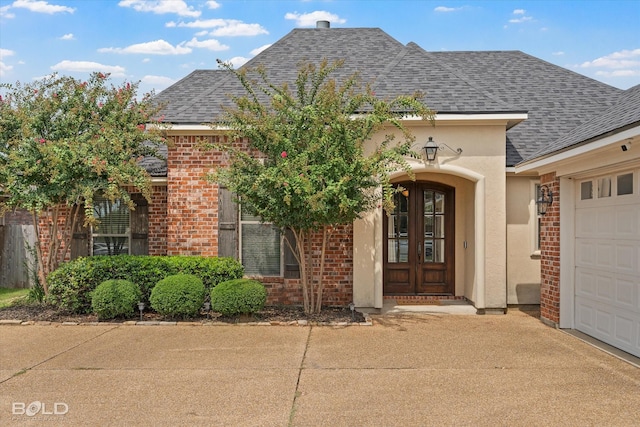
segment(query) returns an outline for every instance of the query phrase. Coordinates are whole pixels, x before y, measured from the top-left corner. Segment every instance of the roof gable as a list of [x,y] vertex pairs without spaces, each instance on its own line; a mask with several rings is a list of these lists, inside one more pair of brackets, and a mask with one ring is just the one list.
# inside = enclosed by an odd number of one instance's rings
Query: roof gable
[[534,154],[532,158],[540,157],[578,145],[600,137],[621,131],[633,126],[640,126],[640,85],[636,85],[620,94],[616,103],[608,109],[600,113],[595,114],[560,138],[548,145],[543,147]]

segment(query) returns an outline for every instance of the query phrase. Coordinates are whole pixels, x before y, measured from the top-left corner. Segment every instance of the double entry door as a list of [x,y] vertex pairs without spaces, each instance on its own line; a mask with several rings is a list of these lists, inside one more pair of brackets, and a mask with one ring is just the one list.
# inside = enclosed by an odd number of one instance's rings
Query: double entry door
[[409,182],[397,184],[400,190],[395,196],[395,210],[384,216],[383,232],[384,236],[384,268],[383,287],[385,295],[453,295],[455,290],[454,277],[454,257],[455,253],[454,240],[455,207],[454,188],[440,184],[425,182]]

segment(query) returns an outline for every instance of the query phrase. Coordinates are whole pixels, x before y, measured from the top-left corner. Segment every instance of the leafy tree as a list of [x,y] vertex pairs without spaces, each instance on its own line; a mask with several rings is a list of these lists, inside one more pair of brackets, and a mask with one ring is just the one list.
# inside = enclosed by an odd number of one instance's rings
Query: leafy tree
[[[32,213],[37,239],[38,278],[48,295],[46,275],[55,269],[67,257],[73,232],[84,211],[84,225],[96,223],[93,206],[94,197],[101,196],[113,200],[120,199],[133,210],[134,206],[126,187],[134,187],[149,200],[151,187],[148,173],[137,164],[141,156],[155,154],[155,144],[163,142],[160,123],[155,119],[160,107],[152,103],[152,94],[145,94],[139,101],[136,97],[137,84],[125,83],[120,86],[109,85],[109,75],[94,72],[86,82],[69,77],[54,75],[28,84],[2,85],[5,96],[0,98],[0,192],[4,197],[0,207],[1,211],[14,208],[25,209]],[[150,129],[145,128],[147,123],[159,123]]]
[[[285,239],[299,263],[304,306],[306,313],[320,312],[324,285],[324,269],[326,244],[335,226],[350,224],[364,213],[381,204],[388,210],[393,207],[393,188],[388,177],[391,171],[402,169],[411,174],[407,158],[418,156],[410,149],[414,138],[402,123],[402,117],[411,114],[433,121],[433,112],[422,103],[420,94],[401,96],[389,101],[379,100],[369,85],[362,86],[356,73],[340,83],[330,75],[344,64],[341,60],[330,64],[325,60],[319,66],[304,64],[300,66],[293,90],[286,84],[280,86],[270,83],[265,68],[232,70],[231,66],[220,62],[222,66],[235,74],[247,92],[245,96],[233,97],[235,106],[226,110],[225,125],[232,129],[230,139],[215,146],[229,154],[229,167],[216,170],[212,176],[238,195],[243,207],[283,230],[290,229],[295,237],[295,244]],[[390,130],[372,150],[365,149],[365,142],[384,129]],[[319,255],[312,251],[313,237],[321,239]],[[245,137],[248,147],[240,148],[235,142]],[[395,135],[401,135],[401,141],[395,141]]]

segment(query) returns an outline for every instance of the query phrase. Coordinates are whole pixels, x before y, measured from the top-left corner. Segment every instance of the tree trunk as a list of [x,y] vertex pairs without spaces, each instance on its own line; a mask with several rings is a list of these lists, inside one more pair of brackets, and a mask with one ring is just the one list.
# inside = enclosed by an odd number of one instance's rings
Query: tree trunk
[[32,211],[32,217],[34,228],[36,240],[36,252],[37,274],[39,282],[43,289],[45,295],[49,294],[48,286],[44,269],[43,255],[42,248],[42,244],[40,236],[39,217],[36,211]]

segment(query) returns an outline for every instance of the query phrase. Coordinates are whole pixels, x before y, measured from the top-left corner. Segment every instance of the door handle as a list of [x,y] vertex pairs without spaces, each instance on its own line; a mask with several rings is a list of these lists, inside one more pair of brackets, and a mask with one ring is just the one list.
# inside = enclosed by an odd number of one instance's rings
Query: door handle
[[417,249],[418,263],[422,262],[421,261],[421,251],[422,247],[421,243],[418,243]]

